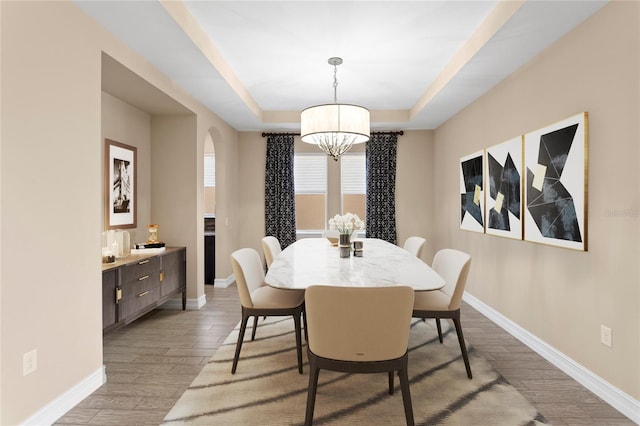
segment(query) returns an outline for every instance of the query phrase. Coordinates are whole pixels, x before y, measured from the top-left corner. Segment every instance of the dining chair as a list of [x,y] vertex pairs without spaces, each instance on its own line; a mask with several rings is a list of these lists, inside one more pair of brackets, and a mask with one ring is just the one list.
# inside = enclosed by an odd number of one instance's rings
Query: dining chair
[[423,248],[426,241],[424,238],[416,236],[412,236],[407,238],[404,244],[403,248],[414,255],[419,258],[421,254]]
[[[262,238],[262,245],[267,267],[267,269],[270,267],[274,259],[282,252],[281,246],[279,241],[276,237],[272,236],[267,236]],[[254,340],[257,327],[258,319],[257,315],[254,319],[254,325],[252,331],[252,340]],[[303,309],[303,322],[305,323],[304,330],[305,342],[307,337],[306,322],[306,317]],[[294,289],[288,291],[296,292],[300,292],[300,297],[304,298],[304,290],[292,290]]]
[[470,266],[471,256],[464,252],[452,249],[442,249],[435,254],[432,267],[445,281],[445,285],[441,290],[427,291],[416,291],[413,312],[413,317],[420,318],[435,318],[440,343],[443,343],[441,324],[440,319],[451,319],[454,324],[467,373],[468,378],[472,379],[472,374],[463,335],[460,318],[460,308]]
[[254,317],[254,327],[252,335],[254,341],[257,316],[292,316],[294,321],[298,366],[299,373],[303,374],[302,359],[301,326],[300,321],[304,306],[304,293],[299,291],[292,291],[273,288],[264,283],[265,274],[258,251],[251,248],[244,248],[233,252],[230,257],[235,277],[242,310],[241,322],[231,374],[235,374],[247,324],[249,317]]
[[267,236],[262,239],[262,245],[267,267],[268,268],[270,267],[273,261],[280,253],[282,251],[281,246],[279,241],[276,237],[272,236]]
[[393,377],[397,370],[400,380],[404,409],[407,426],[414,423],[407,368],[408,364],[408,342],[414,296],[414,290],[407,286],[379,287],[346,287],[319,285],[314,285],[307,288],[305,296],[308,331],[308,354],[310,371],[305,419],[305,425],[312,425],[320,369],[350,373],[388,373],[389,394],[393,394]]

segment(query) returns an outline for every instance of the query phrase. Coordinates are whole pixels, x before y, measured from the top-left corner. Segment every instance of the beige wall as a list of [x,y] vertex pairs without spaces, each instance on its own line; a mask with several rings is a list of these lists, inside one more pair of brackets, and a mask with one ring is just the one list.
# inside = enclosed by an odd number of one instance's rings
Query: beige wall
[[[160,224],[159,237],[162,241],[187,248],[187,298],[193,300],[204,292],[204,275],[203,268],[197,268],[198,258],[195,254],[203,237],[198,238],[198,228],[203,228],[203,215],[197,212],[197,192],[203,188],[203,179],[198,180],[198,166],[203,164],[202,155],[198,156],[196,141],[197,137],[196,116],[155,116],[152,120],[151,132],[152,138],[151,165],[151,214],[150,223]],[[197,275],[192,272],[197,270]]]
[[[107,93],[102,92],[101,127],[101,138],[103,145],[106,138],[129,145],[137,148],[137,194],[136,203],[137,227],[126,229],[130,234],[131,243],[146,241],[146,225],[151,222],[151,118],[149,114],[122,101]],[[104,144],[102,150],[102,172],[104,175]],[[103,208],[102,220],[104,224],[105,212]]]
[[[266,149],[266,139],[256,132],[240,132],[238,142],[238,157],[242,159],[238,164],[238,189],[237,193],[238,211],[238,221],[243,224],[239,229],[236,249],[246,247],[254,248],[262,255],[261,238],[265,236],[264,205],[264,184]],[[229,263],[229,256],[225,261]]]
[[[636,399],[640,398],[640,304],[638,260],[640,256],[639,174],[638,169],[639,151],[640,83],[639,2],[615,2],[609,4],[591,18],[438,129],[435,135],[435,207],[437,228],[434,242],[437,248],[452,247],[468,251],[473,257],[467,289],[471,294],[533,334]],[[589,112],[589,171],[588,218],[589,252],[580,252],[459,230],[458,166],[460,157],[556,122],[583,111]],[[609,348],[599,343],[601,323],[613,329],[613,347]]]
[[[188,298],[203,298],[203,228],[204,198],[202,186],[204,141],[208,133],[213,139],[220,172],[217,188],[218,244],[217,256],[227,259],[237,240],[236,199],[237,133],[77,8],[72,2],[0,2],[2,51],[1,74],[2,109],[0,187],[1,220],[0,251],[1,318],[0,389],[0,424],[18,424],[28,420],[51,421],[51,403],[58,409],[102,382],[102,349],[100,236],[103,229],[103,138],[108,137],[138,146],[143,178],[137,191],[141,202],[135,239],[141,238],[147,221],[161,220],[160,237],[188,246]],[[101,92],[101,60],[104,52],[194,113],[191,117],[154,117]],[[22,354],[38,349],[38,370],[22,377]],[[164,177],[152,175],[156,164],[165,167],[177,166]],[[225,278],[231,274],[230,264],[221,262],[217,272]],[[175,153],[174,143],[180,143],[180,153]],[[166,136],[153,135],[166,130]]]
[[[215,187],[204,187],[204,210],[206,214],[215,214]],[[205,154],[211,154],[215,155],[215,151],[213,141],[210,135],[205,138],[204,151]]]
[[[101,101],[100,80],[100,54],[80,34],[86,31],[89,24],[75,8],[68,8],[68,17],[38,9],[44,4],[2,2],[2,115],[2,189],[2,224],[0,269],[2,278],[1,338],[2,342],[1,387],[2,424],[13,425],[25,421],[29,416],[100,368],[102,361],[100,248],[102,224],[102,178],[100,120]],[[22,375],[22,354],[34,349],[38,350],[38,369],[27,377]]]
[[430,264],[434,254],[434,246],[433,242],[439,217],[440,211],[434,208],[434,146],[433,131],[405,131],[404,135],[398,137],[396,185],[396,214],[398,233],[398,244],[403,245],[405,240],[411,236],[419,236],[425,238],[426,242],[420,257]]
[[[239,163],[238,133],[227,126],[217,122],[214,127],[204,127],[199,119],[198,125],[199,141],[204,138],[204,132],[209,133],[214,142],[216,157],[216,264],[216,280],[225,280],[232,276],[232,270],[230,260],[230,254],[238,248],[239,231],[246,225],[240,219],[240,214],[238,205],[239,191],[238,183]],[[204,234],[199,233],[197,238],[200,245],[198,251],[199,255],[198,278],[198,283],[204,282]],[[202,201],[202,206],[198,205],[199,219],[201,223],[204,206]],[[197,176],[200,183],[203,178],[203,171],[201,167]],[[198,203],[203,199],[198,196]],[[197,188],[204,188],[200,184]],[[203,226],[198,228],[203,230]]]

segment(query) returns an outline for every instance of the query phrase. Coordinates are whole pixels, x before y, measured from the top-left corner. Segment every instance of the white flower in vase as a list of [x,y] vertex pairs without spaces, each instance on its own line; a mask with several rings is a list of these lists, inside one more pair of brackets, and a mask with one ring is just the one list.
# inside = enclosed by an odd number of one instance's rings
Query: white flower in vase
[[359,218],[358,215],[349,212],[344,215],[336,215],[328,221],[329,229],[332,230],[337,230],[341,234],[346,234],[350,235],[356,230],[360,230],[364,229],[364,221]]

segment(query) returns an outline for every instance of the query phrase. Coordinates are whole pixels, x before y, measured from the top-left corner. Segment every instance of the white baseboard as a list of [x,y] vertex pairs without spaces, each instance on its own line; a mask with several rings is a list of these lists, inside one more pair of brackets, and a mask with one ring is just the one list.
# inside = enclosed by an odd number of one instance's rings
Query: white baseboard
[[222,288],[226,288],[228,287],[235,282],[235,277],[232,273],[230,276],[225,279],[220,279],[216,278],[214,281],[214,286],[220,287]]
[[[187,299],[186,304],[186,310],[198,310],[206,304],[206,297],[204,294],[196,299]],[[181,297],[177,298],[171,299],[166,302],[158,307],[159,309],[163,309],[182,310],[182,301]]]
[[105,367],[101,366],[79,383],[55,399],[26,420],[22,425],[31,425],[35,426],[50,425],[54,423],[75,406],[105,383],[106,381]]
[[465,292],[463,298],[466,302],[510,334],[519,340],[541,356],[589,390],[601,398],[614,408],[640,426],[640,401],[636,400],[586,368],[510,320],[473,296]]

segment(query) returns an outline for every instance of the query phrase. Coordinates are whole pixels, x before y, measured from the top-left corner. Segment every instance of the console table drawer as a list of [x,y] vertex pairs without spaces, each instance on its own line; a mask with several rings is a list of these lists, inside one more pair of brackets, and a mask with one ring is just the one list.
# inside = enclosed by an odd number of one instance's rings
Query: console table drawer
[[156,287],[143,291],[137,294],[133,297],[129,299],[124,299],[121,301],[122,317],[126,319],[132,315],[147,307],[155,308],[155,301],[159,299],[160,291],[158,287]]
[[122,292],[122,300],[127,300],[140,297],[140,295],[151,290],[155,288],[159,288],[159,272],[156,272],[151,275],[144,275],[138,278],[136,281],[123,283],[121,288]]
[[122,284],[133,283],[145,280],[145,277],[154,277],[157,283],[159,275],[159,261],[158,257],[151,257],[153,258],[144,259],[134,263],[127,265],[122,268]]

